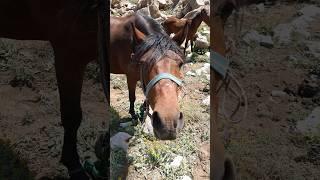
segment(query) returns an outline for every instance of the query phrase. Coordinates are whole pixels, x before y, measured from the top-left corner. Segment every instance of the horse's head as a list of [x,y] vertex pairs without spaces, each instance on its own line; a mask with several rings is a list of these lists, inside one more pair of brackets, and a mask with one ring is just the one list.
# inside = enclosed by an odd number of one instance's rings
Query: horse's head
[[162,26],[166,32],[166,33],[170,35],[171,33],[175,33],[180,30],[181,23],[182,24],[184,23],[179,19],[173,16],[172,17],[168,17],[165,21],[161,23]]
[[201,15],[202,21],[204,21],[209,27],[210,25],[209,18],[210,20],[209,16],[210,18],[210,11],[209,7],[205,7],[203,8],[202,9],[200,13],[200,17]]
[[135,44],[133,60],[141,63],[140,76],[141,74],[141,82],[148,102],[153,110],[152,118],[152,122],[155,134],[159,139],[168,140],[175,139],[178,131],[182,128],[184,124],[183,115],[179,108],[178,97],[180,90],[182,74],[180,71],[184,61],[184,56],[179,47],[171,40],[169,36],[162,34],[157,34],[146,36],[136,28],[133,26],[133,40]]

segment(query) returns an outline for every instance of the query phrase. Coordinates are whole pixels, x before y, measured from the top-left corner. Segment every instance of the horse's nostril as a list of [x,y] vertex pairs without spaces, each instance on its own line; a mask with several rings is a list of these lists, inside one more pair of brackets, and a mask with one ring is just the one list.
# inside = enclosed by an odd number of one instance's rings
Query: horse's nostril
[[180,114],[179,119],[182,120],[183,118],[183,113],[181,111]]
[[152,120],[153,124],[153,127],[156,128],[160,128],[161,126],[161,120],[158,112],[156,111],[152,113],[154,114],[152,115],[153,117],[153,122]]
[[174,127],[176,130],[177,126],[177,121],[174,121]]

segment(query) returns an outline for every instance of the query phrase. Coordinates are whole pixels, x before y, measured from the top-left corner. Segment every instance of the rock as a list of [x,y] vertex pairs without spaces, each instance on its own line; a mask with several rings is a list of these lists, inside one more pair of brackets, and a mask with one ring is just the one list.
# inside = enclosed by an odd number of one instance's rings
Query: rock
[[287,60],[293,63],[297,63],[298,61],[297,57],[293,55],[290,55],[286,57],[286,61]]
[[310,34],[307,30],[307,28],[312,21],[314,21],[314,17],[320,14],[320,8],[316,6],[312,5],[310,5],[305,7],[298,11],[298,13],[302,15],[296,18],[292,21],[290,23],[280,24],[273,29],[274,35],[274,37],[278,39],[278,42],[282,45],[288,45],[291,41],[291,36],[292,32],[295,32],[301,35],[305,38],[311,37],[310,36]]
[[177,155],[171,163],[170,162],[170,167],[176,168],[180,166],[182,162],[183,158],[183,157],[178,155],[178,157]]
[[282,97],[287,95],[284,91],[274,90],[271,92],[271,95],[274,97]]
[[180,180],[191,180],[193,179],[188,176],[184,175],[185,176],[182,176]]
[[110,139],[111,148],[113,149],[116,148],[120,148],[124,150],[125,151],[127,151],[128,147],[128,143],[129,143],[128,141],[132,136],[127,133],[123,132],[119,132],[112,137]]
[[172,0],[158,0],[159,5],[159,9],[164,10],[169,9],[171,6],[172,8],[173,2]]
[[196,70],[196,75],[201,76],[201,75],[209,73],[210,69],[210,64],[209,63],[205,63],[204,66]]
[[281,45],[286,45],[290,43],[291,41],[291,34],[293,30],[293,27],[289,24],[281,24],[277,25],[274,29],[273,28],[274,36],[278,41]]
[[138,12],[147,16],[151,16],[150,13],[149,8],[147,7],[145,7],[140,9],[136,12]]
[[120,127],[125,128],[132,125],[132,121],[128,121],[130,122],[120,123]]
[[147,7],[149,0],[139,0],[136,7],[135,11],[136,11],[142,8]]
[[260,45],[265,47],[268,48],[273,48],[274,44],[272,40],[271,36],[268,36],[260,35]]
[[268,48],[272,48],[274,46],[271,36],[262,35],[257,32],[258,31],[252,30],[248,32],[243,38],[244,42],[248,44],[251,44],[252,42],[260,44],[260,45]]
[[299,11],[299,12],[308,17],[313,17],[319,14],[320,16],[320,8],[314,5],[311,5],[307,6],[303,8],[300,10]]
[[302,97],[310,98],[314,96],[318,93],[319,93],[320,89],[318,85],[315,83],[314,83],[305,82],[300,85],[299,84],[298,90],[298,94]]
[[206,52],[205,54],[209,59],[210,55],[210,52]]
[[189,71],[185,74],[188,76],[196,77],[195,76],[197,75],[193,72]]
[[297,124],[297,130],[298,130],[302,133],[306,134],[313,133],[320,133],[320,107],[316,107],[307,118],[302,121],[298,121]]
[[202,102],[204,105],[209,106],[210,104],[210,95],[206,97]]
[[120,4],[121,0],[112,0],[111,2],[111,6],[114,7],[115,7],[115,6]]
[[[152,125],[152,121],[150,117],[148,116],[147,116],[143,125],[143,132],[150,135],[154,136],[153,126]],[[152,114],[153,112],[151,108],[149,108],[149,114]]]
[[209,47],[209,43],[207,37],[200,34],[198,34],[198,37],[195,42],[195,48],[202,49],[210,48]]
[[253,30],[249,31],[248,34],[247,32],[243,38],[244,42],[248,44],[249,44],[253,41],[254,42],[259,42],[260,40],[260,35],[257,31]]
[[131,15],[135,13],[133,10],[127,10],[124,14],[123,16],[127,16]]
[[273,114],[266,104],[261,103],[261,105],[260,103],[257,107],[257,111],[256,115],[259,117],[272,118],[273,116]]
[[256,9],[260,12],[264,12],[265,10],[265,8],[264,3],[259,3],[261,4],[256,5]]
[[305,41],[305,43],[304,43],[308,50],[308,52],[312,57],[319,58],[320,60],[320,42],[318,41]]
[[149,11],[152,18],[157,18],[161,17],[161,14],[158,8],[154,5],[150,5],[149,7]]
[[210,2],[209,0],[188,0],[188,2],[191,6],[193,10],[194,9],[201,7],[200,6],[208,5]]

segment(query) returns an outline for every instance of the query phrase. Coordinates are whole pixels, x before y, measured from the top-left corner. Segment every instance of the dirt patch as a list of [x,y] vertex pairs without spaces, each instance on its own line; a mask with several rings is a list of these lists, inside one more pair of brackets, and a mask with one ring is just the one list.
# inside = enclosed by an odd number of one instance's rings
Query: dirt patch
[[[60,121],[59,99],[54,67],[54,56],[50,43],[42,41],[20,41],[4,39],[0,39],[0,97],[1,101],[0,106],[0,139],[8,139],[13,150],[21,157],[26,160],[28,166],[31,172],[35,175],[35,179],[59,179],[67,177],[67,172],[63,165],[59,162],[61,152],[63,137],[63,128]],[[100,84],[96,82],[93,78],[89,78],[90,71],[90,65],[84,83],[82,98],[83,120],[78,135],[79,145],[78,150],[82,161],[88,159],[95,161],[96,159],[93,147],[96,139],[101,132],[106,128],[105,119],[107,115],[103,92]]]
[[[307,40],[300,37],[294,37],[292,43],[285,46],[281,46],[275,41],[274,48],[267,48],[263,47],[258,44],[252,44],[248,45],[241,41],[232,58],[231,66],[233,71],[246,91],[249,105],[247,118],[240,123],[235,125],[231,125],[225,120],[223,124],[228,128],[231,137],[225,137],[222,131],[221,135],[225,139],[227,151],[233,156],[239,177],[239,179],[317,179],[320,174],[319,165],[311,161],[301,160],[296,160],[301,156],[306,157],[311,154],[313,158],[318,157],[317,144],[317,140],[306,141],[306,136],[296,131],[296,122],[304,119],[318,104],[313,100],[317,97],[309,98],[298,96],[298,87],[303,81],[311,76],[310,72],[312,72],[319,63],[319,59],[306,55],[307,49],[301,49],[301,45]],[[272,30],[277,24],[286,23],[297,17],[297,11],[307,4],[278,4],[269,8],[265,8],[264,12],[258,12],[255,5],[249,7],[245,9],[244,24],[242,31],[242,35],[248,31],[253,29],[262,34],[266,34],[272,36]],[[308,30],[311,34],[313,41],[319,41],[319,39],[313,38],[317,36],[318,32],[317,27],[320,21],[317,17],[310,25]],[[234,32],[232,21],[227,24],[227,35],[231,36]],[[278,91],[286,93],[281,95],[277,95]],[[313,139],[320,135],[320,134],[310,137]],[[297,141],[303,144],[302,147]]]

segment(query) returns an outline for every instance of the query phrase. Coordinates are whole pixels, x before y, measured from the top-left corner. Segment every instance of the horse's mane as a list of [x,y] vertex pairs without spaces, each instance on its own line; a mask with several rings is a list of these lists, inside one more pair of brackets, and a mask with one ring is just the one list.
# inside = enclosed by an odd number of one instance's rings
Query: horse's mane
[[[146,64],[150,67],[151,67],[164,56],[166,56],[169,50],[175,53],[180,57],[182,61],[181,63],[184,63],[184,59],[185,59],[184,55],[181,49],[167,34],[156,33],[150,35],[146,37],[144,41],[136,46],[135,49],[135,59],[140,59],[143,55],[149,51],[151,51],[150,56],[149,58],[148,56],[148,61]],[[178,61],[178,59],[174,58],[173,59]]]
[[184,59],[185,59],[184,55],[180,47],[169,37],[160,24],[150,17],[140,13],[136,13],[139,15],[145,20],[147,25],[152,29],[153,33],[148,34],[142,43],[138,44],[134,49],[135,59],[140,59],[143,55],[149,51],[152,51],[149,58],[148,63],[147,63],[149,67],[153,66],[154,64],[164,56],[166,56],[168,52],[170,50],[175,53],[180,57],[182,61],[181,63],[184,63]]
[[154,31],[162,34],[166,34],[166,33],[163,29],[160,23],[159,23],[152,18],[151,17],[139,12],[136,13],[136,14],[142,17],[146,22],[145,24],[148,26],[150,26],[150,28]]

